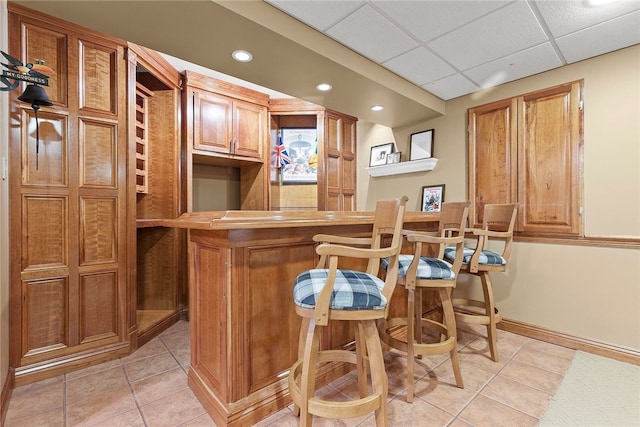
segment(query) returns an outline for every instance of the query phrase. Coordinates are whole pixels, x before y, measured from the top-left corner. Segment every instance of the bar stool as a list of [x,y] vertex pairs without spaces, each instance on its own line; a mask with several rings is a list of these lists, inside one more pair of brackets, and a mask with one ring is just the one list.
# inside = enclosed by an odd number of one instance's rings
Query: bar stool
[[[400,255],[398,274],[398,283],[404,285],[407,291],[407,318],[390,318],[381,325],[380,334],[382,341],[389,346],[407,353],[407,402],[413,402],[415,393],[414,374],[415,356],[449,353],[457,386],[463,389],[463,382],[457,352],[457,336],[455,318],[451,297],[451,290],[455,287],[457,275],[462,263],[462,254],[457,257],[452,264],[444,260],[444,248],[450,245],[462,250],[464,242],[464,232],[468,214],[469,202],[445,202],[442,206],[439,228],[437,236],[415,231],[402,231],[408,241],[414,243],[414,253],[410,255]],[[422,301],[423,291],[435,291],[440,301],[442,317],[442,321],[425,318],[422,311]],[[428,329],[435,329],[441,334],[441,341],[433,343],[423,343],[423,332]],[[422,256],[424,244],[438,244],[437,258]],[[406,338],[397,332],[400,327],[406,327]]]
[[[497,362],[498,358],[496,324],[502,320],[501,313],[495,305],[492,283],[490,277],[490,272],[500,271],[504,272],[510,256],[517,210],[517,204],[489,204],[484,206],[483,217],[483,225],[481,229],[471,229],[467,231],[473,234],[476,240],[475,247],[465,247],[461,273],[470,274],[480,278],[483,292],[483,300],[477,300],[466,298],[454,298],[453,303],[457,321],[466,323],[486,325],[491,359]],[[458,248],[449,247],[445,249],[445,258],[449,260],[458,258]],[[494,244],[495,241],[502,242],[502,251],[496,251],[500,243]]]
[[[382,349],[375,322],[387,316],[390,299],[396,284],[399,254],[402,244],[402,227],[407,197],[377,202],[376,207],[372,238],[354,238],[326,235],[315,235],[314,241],[321,243],[315,250],[321,257],[316,268],[302,273],[296,278],[293,291],[296,313],[303,317],[300,335],[298,359],[289,371],[289,391],[294,403],[294,413],[299,414],[301,426],[311,426],[313,415],[329,418],[348,418],[360,416],[375,411],[376,426],[387,426],[387,411],[386,407],[388,382],[384,364]],[[314,397],[317,364],[331,361],[356,364],[360,398],[349,402],[332,402]],[[323,328],[328,326],[330,321],[353,321],[356,347],[354,351],[347,350],[320,350],[320,337]],[[340,257],[369,259],[366,271],[338,269],[338,261]],[[377,277],[382,258],[388,258],[390,274],[383,280]],[[367,364],[371,371],[371,393],[369,393],[367,379]]]

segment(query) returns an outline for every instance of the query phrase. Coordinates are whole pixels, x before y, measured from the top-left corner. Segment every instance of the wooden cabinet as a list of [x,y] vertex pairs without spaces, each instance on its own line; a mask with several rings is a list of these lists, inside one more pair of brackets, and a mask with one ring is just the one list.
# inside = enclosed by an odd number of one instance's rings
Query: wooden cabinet
[[[128,43],[130,102],[130,122],[135,124],[130,130],[131,146],[135,145],[134,166],[137,183],[144,175],[146,191],[137,191],[135,200],[137,225],[135,236],[136,257],[135,274],[131,282],[137,284],[130,294],[131,306],[130,313],[131,327],[137,329],[137,346],[145,343],[181,318],[187,318],[186,271],[186,231],[159,226],[161,220],[177,218],[185,210],[184,195],[184,180],[181,176],[181,143],[179,123],[181,75],[156,52],[134,44]],[[145,160],[145,174],[141,176],[141,157]]]
[[183,127],[186,143],[187,206],[189,211],[193,210],[193,198],[194,194],[192,178],[194,164],[237,169],[240,177],[239,209],[264,210],[268,209],[269,199],[268,175],[269,171],[266,155],[268,123],[268,95],[192,72],[186,71],[184,75],[183,106]]
[[26,63],[40,59],[55,70],[46,91],[54,105],[39,110],[39,143],[36,139],[34,111],[16,98],[24,88],[9,93],[13,124],[10,130],[10,269],[11,329],[10,364],[16,368],[16,384],[20,385],[127,354],[129,350],[129,331],[127,321],[127,305],[130,250],[127,229],[132,223],[128,204],[129,184],[127,178],[126,62],[124,44],[119,40],[101,36],[9,2],[9,54]]
[[[356,143],[356,129],[357,119],[308,102],[292,99],[275,99],[270,101],[270,124],[272,131],[290,127],[297,127],[304,128],[315,127],[317,131],[318,145],[318,157],[317,210],[352,211],[356,209],[356,176],[357,172]],[[272,189],[272,194],[278,194],[277,187],[280,183],[276,181],[272,185],[276,190]]]
[[582,223],[580,213],[582,202],[582,112],[581,99],[582,81],[568,83],[555,87],[469,109],[469,195],[472,205],[470,212],[470,223],[477,227],[481,224],[484,205],[491,203],[518,203],[518,222],[516,228],[519,233],[576,236],[582,234]]
[[263,126],[266,118],[266,107],[192,88],[193,100],[194,134],[193,146],[195,150],[202,150],[247,157],[262,158],[263,148],[266,140]]
[[325,118],[325,140],[321,151],[324,162],[323,173],[319,175],[319,210],[356,211],[356,125],[357,119],[353,117],[332,111],[327,111]]

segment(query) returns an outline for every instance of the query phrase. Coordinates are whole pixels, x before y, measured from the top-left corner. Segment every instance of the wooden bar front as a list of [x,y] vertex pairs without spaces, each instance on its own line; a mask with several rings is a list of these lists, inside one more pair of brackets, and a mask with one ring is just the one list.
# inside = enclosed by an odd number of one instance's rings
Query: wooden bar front
[[[224,212],[188,213],[175,220],[166,220],[165,226],[189,228],[189,297],[191,361],[188,377],[189,385],[217,425],[231,426],[250,425],[290,404],[286,375],[291,365],[296,361],[300,321],[294,310],[292,288],[295,277],[303,271],[313,268],[317,261],[312,236],[319,233],[353,236],[370,236],[374,212],[290,212],[228,211]],[[322,340],[322,348],[335,348],[353,341],[348,326],[337,324],[328,329]],[[405,228],[429,230],[437,226],[438,215],[408,212],[405,221]],[[325,382],[345,373],[345,366],[334,365],[323,368],[319,382]],[[356,264],[340,265],[352,269]]]

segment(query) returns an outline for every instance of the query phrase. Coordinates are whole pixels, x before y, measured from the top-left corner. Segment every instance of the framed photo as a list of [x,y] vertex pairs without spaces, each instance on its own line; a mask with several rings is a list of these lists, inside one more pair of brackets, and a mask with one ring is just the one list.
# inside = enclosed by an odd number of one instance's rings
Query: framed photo
[[444,196],[445,186],[443,183],[442,185],[426,186],[422,187],[422,196],[421,211],[426,212],[440,212],[444,201]]
[[429,158],[433,157],[434,133],[434,129],[428,130],[411,134],[410,141],[410,160],[416,160]]
[[393,152],[394,146],[394,142],[388,143],[372,147],[370,155],[370,162],[369,167],[374,166],[385,165],[387,162],[387,155]]
[[398,163],[400,162],[401,152],[395,152],[387,154],[387,162],[385,163],[390,164]]
[[282,184],[313,184],[317,183],[317,130],[314,128],[281,128],[281,141],[277,141],[281,153],[286,157],[286,161],[278,161],[282,171]]

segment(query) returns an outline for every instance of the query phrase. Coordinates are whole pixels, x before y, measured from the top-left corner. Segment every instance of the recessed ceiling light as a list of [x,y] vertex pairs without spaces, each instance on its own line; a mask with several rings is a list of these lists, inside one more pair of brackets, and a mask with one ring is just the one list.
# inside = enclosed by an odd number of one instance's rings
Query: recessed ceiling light
[[372,111],[380,111],[384,109],[384,106],[380,105],[373,105],[371,108]]
[[250,62],[253,58],[252,54],[250,52],[243,50],[237,50],[232,53],[232,56],[236,61],[241,62]]
[[319,91],[329,91],[332,89],[332,85],[328,83],[320,83],[316,85],[316,89]]

